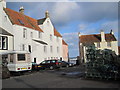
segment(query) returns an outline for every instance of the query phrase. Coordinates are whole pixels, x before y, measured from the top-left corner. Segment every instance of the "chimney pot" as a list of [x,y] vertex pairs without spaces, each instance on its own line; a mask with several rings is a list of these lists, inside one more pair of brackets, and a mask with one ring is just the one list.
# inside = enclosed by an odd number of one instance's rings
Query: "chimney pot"
[[111,28],[110,34],[114,34],[113,30]]
[[49,14],[48,9],[45,13],[45,17],[48,18],[49,16]]
[[24,14],[24,7],[22,5],[19,10],[20,13],[23,14]]

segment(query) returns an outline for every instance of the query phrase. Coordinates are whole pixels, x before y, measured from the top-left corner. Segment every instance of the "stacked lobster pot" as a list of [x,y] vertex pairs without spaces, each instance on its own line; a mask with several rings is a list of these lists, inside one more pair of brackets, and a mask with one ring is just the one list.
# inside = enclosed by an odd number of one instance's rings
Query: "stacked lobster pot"
[[98,50],[94,48],[96,47],[92,46],[89,46],[86,51],[87,52],[86,55],[88,63],[87,61],[86,66],[85,77],[88,78],[95,78],[104,79],[109,80],[107,79],[112,79],[116,80],[119,79],[120,75],[119,74],[119,66],[120,66],[119,64],[118,66],[116,61],[119,59],[115,58],[118,56],[115,54],[116,53],[112,51],[107,49],[105,50]]

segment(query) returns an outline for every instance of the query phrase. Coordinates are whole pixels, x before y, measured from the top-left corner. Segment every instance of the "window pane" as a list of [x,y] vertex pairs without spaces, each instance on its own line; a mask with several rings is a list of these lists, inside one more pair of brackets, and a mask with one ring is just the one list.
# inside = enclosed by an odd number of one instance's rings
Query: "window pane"
[[59,47],[57,47],[57,51],[59,54]]
[[0,37],[0,49],[2,49],[2,37]]
[[4,36],[3,35],[1,42],[2,40],[2,49],[7,49],[8,42],[7,41],[8,38]]
[[33,32],[31,32],[31,38],[33,38]]
[[53,52],[53,49],[51,45],[50,48],[50,52]]
[[55,37],[57,38],[57,42],[59,42],[59,37]]
[[38,37],[41,38],[42,38],[42,33],[40,31]]
[[47,50],[47,47],[45,45],[44,47],[44,51],[46,54]]
[[23,43],[22,48],[23,52],[25,49],[25,45]]
[[13,62],[14,56],[12,53],[10,56],[10,62]]
[[18,61],[25,61],[25,54],[18,54]]
[[50,33],[50,39],[52,42],[52,35]]
[[100,43],[97,43],[97,47],[100,48]]
[[26,38],[27,36],[27,32],[25,28],[23,30],[23,38]]
[[110,47],[111,47],[111,43],[109,42],[107,42],[107,46]]

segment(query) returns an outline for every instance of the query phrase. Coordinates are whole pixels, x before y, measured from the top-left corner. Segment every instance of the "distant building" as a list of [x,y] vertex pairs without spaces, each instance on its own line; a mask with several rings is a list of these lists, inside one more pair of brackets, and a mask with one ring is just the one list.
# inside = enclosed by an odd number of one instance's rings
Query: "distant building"
[[116,52],[115,53],[118,55],[118,42],[114,35],[113,31],[111,29],[110,33],[106,33],[106,35],[102,29],[100,34],[85,35],[80,35],[79,33],[79,51],[80,55],[81,63],[86,63],[87,62],[86,57],[86,51],[87,47],[86,46],[94,44],[96,49],[102,49],[100,50],[109,49],[111,50]]
[[63,54],[63,60],[68,62],[69,55],[68,54],[68,44],[63,40],[62,41]]

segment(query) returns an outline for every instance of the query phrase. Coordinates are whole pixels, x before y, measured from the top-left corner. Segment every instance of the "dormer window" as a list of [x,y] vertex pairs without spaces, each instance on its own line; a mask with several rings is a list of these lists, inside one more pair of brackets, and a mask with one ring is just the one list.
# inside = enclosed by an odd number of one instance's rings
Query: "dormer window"
[[21,21],[23,20],[18,19],[19,23],[23,25],[25,24]]

